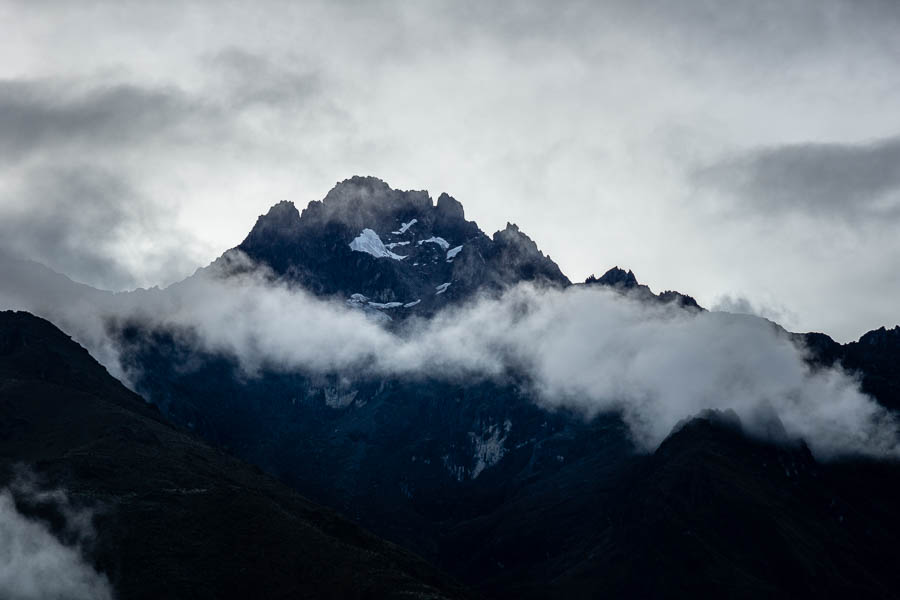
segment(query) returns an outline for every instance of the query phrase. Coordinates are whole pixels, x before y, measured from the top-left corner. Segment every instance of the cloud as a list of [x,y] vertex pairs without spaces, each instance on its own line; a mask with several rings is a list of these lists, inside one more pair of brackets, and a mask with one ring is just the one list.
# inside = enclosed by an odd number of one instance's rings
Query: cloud
[[143,188],[135,172],[148,169],[147,154],[152,154],[157,144],[195,144],[214,131],[216,108],[192,98],[176,87],[156,87],[98,79],[65,80],[57,79],[0,80],[0,249],[44,262],[92,285],[116,289],[176,280],[188,274],[196,264],[199,242],[174,224],[178,205]]
[[790,329],[797,320],[797,315],[785,307],[751,300],[745,296],[725,294],[717,298],[712,305],[712,310],[716,311],[750,315],[754,315],[768,320]]
[[[194,88],[173,83],[163,85],[139,80],[119,71],[89,77],[13,79],[0,80],[0,247],[42,262],[90,284],[113,289],[126,289],[141,285],[167,284],[183,277],[214,254],[210,244],[198,239],[198,232],[178,227],[180,213],[189,208],[197,188],[179,189],[178,181],[224,157],[249,152],[267,137],[273,119],[292,117],[305,121],[313,119],[305,110],[336,115],[340,112],[327,102],[317,104],[321,79],[310,70],[231,47],[208,57],[204,76]],[[223,217],[216,205],[202,215],[214,223]]]
[[[93,536],[92,515],[90,511],[73,507],[64,491],[58,489],[46,490],[35,486],[33,478],[23,470],[10,487],[0,490],[0,596],[9,600],[41,600],[52,598],[71,600],[112,600],[113,592],[108,579],[85,561],[80,547]],[[64,535],[72,539],[72,543],[65,544],[41,522],[26,517],[17,509],[17,502],[55,506],[64,518]]]
[[111,146],[142,144],[184,123],[204,110],[176,87],[148,87],[125,82],[69,81],[57,79],[25,79],[0,81],[0,161],[19,161],[38,151],[88,148],[102,153]]
[[208,57],[207,62],[219,75],[224,94],[222,99],[229,104],[232,109],[240,110],[257,106],[279,109],[291,109],[302,108],[322,92],[322,79],[319,73],[309,68],[303,68],[304,61],[296,58],[280,60],[237,47],[231,46]]
[[[179,230],[164,216],[168,213],[166,204],[148,199],[130,185],[130,179],[122,173],[93,165],[66,162],[62,165],[42,164],[22,170],[17,177],[8,177],[9,195],[17,198],[17,202],[0,204],[0,249],[48,264],[59,271],[76,274],[81,281],[109,289],[132,288],[147,281],[172,281],[183,277],[193,269],[190,237]],[[142,271],[146,279],[136,280],[133,273]],[[154,240],[150,248],[141,244],[147,238]]]
[[[734,409],[751,430],[766,430],[758,415],[774,412],[791,436],[805,438],[816,455],[826,458],[845,453],[900,456],[895,417],[859,391],[857,380],[839,369],[810,370],[803,353],[779,327],[755,317],[718,312],[693,313],[673,306],[651,305],[599,288],[575,287],[562,291],[519,285],[498,298],[483,298],[459,308],[449,308],[427,321],[413,321],[391,330],[341,302],[318,299],[275,280],[234,253],[231,261],[167,289],[101,296],[67,286],[48,296],[48,283],[36,286],[25,269],[14,287],[0,291],[0,305],[28,309],[52,320],[103,359],[112,372],[128,377],[119,360],[109,324],[128,322],[169,331],[200,350],[233,356],[251,378],[261,370],[354,373],[361,377],[401,377],[469,380],[484,378],[503,380],[512,373],[525,374],[536,402],[546,407],[570,407],[590,416],[609,411],[621,413],[639,445],[654,448],[679,421],[707,409]],[[223,279],[216,269],[233,273]]]
[[301,59],[289,56],[277,59],[235,47],[226,47],[194,62],[203,69],[192,85],[175,81],[163,83],[147,81],[119,69],[104,74],[70,78],[60,77],[0,79],[0,162],[15,165],[36,155],[45,161],[50,156],[70,159],[73,153],[82,163],[91,159],[121,161],[116,152],[136,153],[144,159],[155,158],[167,148],[180,151],[246,141],[243,129],[252,110],[264,107],[279,113],[281,118],[295,118],[299,110],[309,107],[321,96],[322,81],[318,72]]
[[731,195],[738,201],[737,210],[766,218],[778,218],[786,214],[796,213],[851,221],[896,220],[900,214],[900,136],[866,144],[794,144],[755,150],[722,160],[697,172],[694,178],[699,184]]

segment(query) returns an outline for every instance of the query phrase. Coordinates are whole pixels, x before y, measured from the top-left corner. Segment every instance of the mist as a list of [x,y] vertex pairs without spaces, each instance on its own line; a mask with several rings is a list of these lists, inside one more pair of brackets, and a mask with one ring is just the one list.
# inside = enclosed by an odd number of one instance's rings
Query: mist
[[356,374],[361,377],[407,377],[449,380],[504,379],[512,373],[524,374],[535,402],[548,409],[563,407],[580,411],[587,418],[610,410],[621,414],[639,447],[652,451],[680,421],[708,409],[734,409],[749,432],[764,435],[775,415],[791,438],[803,438],[817,457],[827,459],[843,455],[900,456],[896,418],[860,390],[857,378],[839,368],[813,369],[805,362],[806,354],[779,326],[756,316],[717,311],[696,312],[669,305],[650,304],[606,288],[575,286],[562,291],[521,284],[496,297],[481,297],[463,306],[447,308],[429,320],[416,319],[390,327],[339,299],[321,299],[276,280],[269,271],[249,264],[244,256],[231,251],[227,259],[170,288],[111,294],[81,286],[30,263],[0,260],[4,284],[0,294],[0,307],[29,310],[54,322],[90,350],[115,376],[128,383],[133,375],[122,365],[115,334],[116,327],[126,323],[170,332],[199,350],[234,357],[247,378],[265,371]]
[[[28,471],[21,471],[9,487],[0,489],[0,546],[0,596],[9,600],[41,600],[49,598],[71,600],[111,600],[114,596],[109,582],[105,575],[98,573],[84,558],[81,547],[94,537],[92,511],[73,507],[66,493],[60,489],[41,489]],[[64,518],[65,536],[71,538],[72,543],[64,543],[41,522],[28,518],[17,509],[16,499],[34,503],[54,506]]]

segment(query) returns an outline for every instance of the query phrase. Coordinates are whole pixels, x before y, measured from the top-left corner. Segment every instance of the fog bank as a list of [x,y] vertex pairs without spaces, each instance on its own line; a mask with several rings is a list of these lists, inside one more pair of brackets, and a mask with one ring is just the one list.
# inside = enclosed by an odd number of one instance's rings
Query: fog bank
[[511,372],[525,374],[536,402],[546,407],[571,407],[589,416],[608,411],[620,412],[640,446],[653,450],[679,421],[707,409],[734,409],[749,430],[767,430],[772,413],[778,417],[790,437],[803,437],[817,456],[825,458],[852,452],[880,456],[899,455],[896,418],[860,391],[857,379],[837,368],[810,370],[803,353],[782,329],[759,317],[721,312],[691,312],[672,305],[648,304],[605,288],[576,286],[562,291],[519,285],[497,298],[482,298],[460,307],[446,309],[430,320],[413,320],[397,328],[388,328],[338,299],[323,300],[273,279],[266,270],[239,263],[243,274],[224,277],[213,268],[166,289],[114,294],[99,292],[18,262],[18,269],[6,261],[0,293],[0,306],[32,311],[53,321],[84,345],[116,375],[127,381],[129,374],[122,368],[111,324],[127,322],[174,332],[201,350],[232,355],[249,377],[263,370],[354,373],[371,377],[412,377],[446,379],[501,378]]

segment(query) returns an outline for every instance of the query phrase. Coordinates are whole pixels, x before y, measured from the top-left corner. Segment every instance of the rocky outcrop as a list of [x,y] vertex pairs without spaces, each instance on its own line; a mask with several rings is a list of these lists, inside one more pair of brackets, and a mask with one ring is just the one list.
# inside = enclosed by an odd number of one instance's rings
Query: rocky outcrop
[[631,289],[635,288],[639,285],[635,276],[631,270],[625,271],[616,266],[607,271],[604,275],[599,278],[592,275],[585,280],[585,284],[590,285],[602,285],[626,289]]
[[602,286],[610,288],[616,291],[644,301],[655,302],[665,304],[673,303],[682,308],[690,310],[704,310],[693,297],[676,291],[668,290],[657,295],[652,292],[649,286],[639,283],[634,273],[630,270],[626,271],[615,266],[598,278],[592,275],[587,278],[583,285],[588,286]]

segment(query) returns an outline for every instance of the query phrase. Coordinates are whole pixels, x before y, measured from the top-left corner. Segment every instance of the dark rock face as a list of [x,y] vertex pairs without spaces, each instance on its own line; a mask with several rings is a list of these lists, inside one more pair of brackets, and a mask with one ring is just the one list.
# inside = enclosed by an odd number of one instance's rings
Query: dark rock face
[[658,295],[660,301],[664,303],[674,303],[683,308],[700,310],[704,310],[693,297],[676,291],[667,290]]
[[487,274],[495,284],[507,286],[523,281],[552,284],[559,286],[566,286],[571,284],[553,261],[539,250],[536,243],[518,229],[516,225],[508,223],[504,230],[496,232],[493,236],[493,246],[486,252],[487,262],[490,267]]
[[[51,324],[26,313],[0,312],[0,480],[8,484],[17,463],[32,467],[48,489],[64,489],[77,505],[96,509],[96,538],[86,549],[90,562],[110,579],[118,598],[163,598],[461,598],[469,595],[457,584],[416,557],[368,533],[329,510],[313,504],[249,465],[206,445],[193,436],[167,423],[158,410],[115,380],[80,347]],[[37,502],[18,498],[18,510],[45,522],[62,538],[65,515],[51,502]]]
[[426,192],[394,190],[381,180],[369,177],[355,177],[338,184],[321,202],[313,201],[301,214],[289,203],[281,202],[258,220],[253,230],[238,248],[254,260],[269,266],[279,275],[319,295],[348,299],[354,294],[362,294],[370,303],[401,303],[385,314],[401,318],[411,314],[428,315],[450,303],[465,300],[477,292],[497,292],[520,281],[532,281],[547,285],[568,285],[569,281],[554,262],[540,252],[535,243],[513,226],[489,238],[472,221],[466,221],[462,205],[447,194],[442,194],[435,205]]
[[543,577],[558,572],[557,559],[568,554],[570,538],[588,516],[602,518],[592,507],[608,494],[612,480],[635,452],[621,419],[608,414],[589,421],[565,411],[549,412],[538,406],[513,381],[505,384],[401,379],[348,382],[340,376],[316,378],[300,374],[267,373],[253,380],[240,379],[233,364],[214,355],[195,357],[200,367],[187,373],[169,358],[182,352],[175,337],[160,336],[149,344],[143,334],[134,331],[133,357],[148,373],[141,386],[175,422],[190,424],[196,433],[273,473],[315,501],[335,507],[373,531],[407,547],[469,583],[503,596],[508,586],[537,586]]
[[637,279],[631,270],[625,271],[616,266],[609,270],[602,276],[599,279],[592,275],[584,283],[590,285],[596,284],[627,289],[638,287]]
[[599,279],[592,275],[587,278],[583,285],[588,286],[604,286],[647,302],[667,304],[674,303],[681,308],[700,311],[705,310],[698,304],[694,298],[676,291],[668,290],[655,295],[647,285],[639,284],[637,278],[631,270],[625,271],[616,266],[609,270]]

